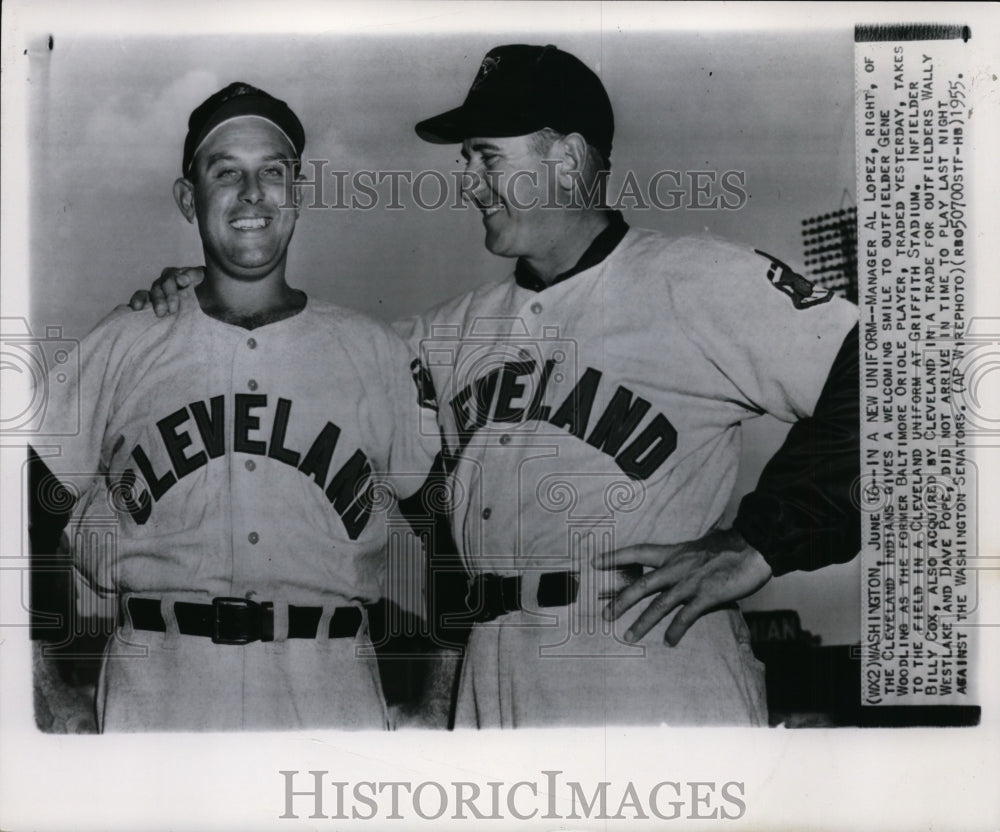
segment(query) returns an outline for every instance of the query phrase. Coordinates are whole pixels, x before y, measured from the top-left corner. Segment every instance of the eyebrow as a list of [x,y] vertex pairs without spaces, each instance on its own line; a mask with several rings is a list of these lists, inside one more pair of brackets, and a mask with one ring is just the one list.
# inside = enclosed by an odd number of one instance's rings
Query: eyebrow
[[[217,162],[222,161],[240,161],[239,158],[229,153],[219,151],[209,155],[206,161],[206,167],[210,167]],[[263,161],[292,161],[292,157],[281,153],[271,153],[262,157]]]
[[[502,151],[501,147],[491,143],[483,141],[479,141],[470,146],[473,151],[491,150],[496,151]],[[461,152],[462,157],[468,160],[469,154],[463,145]]]
[[210,167],[218,161],[229,160],[235,161],[235,157],[229,154],[221,152],[211,153],[206,160],[206,167]]

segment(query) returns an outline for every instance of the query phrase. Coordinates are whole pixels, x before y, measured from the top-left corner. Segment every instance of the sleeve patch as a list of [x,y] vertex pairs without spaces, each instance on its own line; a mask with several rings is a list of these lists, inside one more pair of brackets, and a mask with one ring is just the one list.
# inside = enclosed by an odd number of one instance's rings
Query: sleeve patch
[[808,280],[796,272],[789,266],[780,260],[760,250],[754,249],[755,253],[762,256],[769,261],[767,277],[772,285],[790,298],[795,309],[806,309],[830,301],[834,296],[832,291],[827,289],[818,289]]

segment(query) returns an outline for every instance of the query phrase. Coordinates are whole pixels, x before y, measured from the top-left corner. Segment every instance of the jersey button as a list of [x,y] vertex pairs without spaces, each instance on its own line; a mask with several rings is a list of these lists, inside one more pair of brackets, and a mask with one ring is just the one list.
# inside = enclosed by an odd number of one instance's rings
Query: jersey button
[[536,315],[541,313],[543,309],[542,304],[538,302],[536,302],[531,305],[530,309],[532,313],[536,314]]
[[248,388],[252,391],[258,390],[258,382],[251,378],[248,382]]
[[503,434],[499,439],[499,443],[502,445],[507,445],[510,441],[510,436],[507,434]]
[[245,465],[246,469],[251,472],[255,470],[256,466],[254,460],[246,460]]
[[491,516],[492,512],[490,507],[487,507],[482,510],[482,515],[481,515],[484,520],[488,520]]
[[258,543],[260,538],[258,533],[252,531],[248,536],[248,541],[254,545]]
[[254,349],[257,347],[257,343],[255,339],[252,337],[247,339],[247,345],[250,349]]

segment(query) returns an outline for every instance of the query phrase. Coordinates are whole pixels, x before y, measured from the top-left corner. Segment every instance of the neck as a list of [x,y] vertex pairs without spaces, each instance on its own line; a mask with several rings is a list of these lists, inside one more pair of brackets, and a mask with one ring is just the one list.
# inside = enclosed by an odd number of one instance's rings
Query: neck
[[572,268],[578,261],[594,240],[610,223],[609,214],[604,211],[566,211],[560,215],[561,227],[553,231],[554,245],[542,256],[524,256],[524,260],[544,283],[550,285],[556,277]]
[[289,286],[284,277],[284,263],[264,277],[247,279],[233,278],[208,261],[206,265],[206,279],[195,289],[202,310],[212,317],[249,328],[253,328],[295,314],[305,306],[305,294]]

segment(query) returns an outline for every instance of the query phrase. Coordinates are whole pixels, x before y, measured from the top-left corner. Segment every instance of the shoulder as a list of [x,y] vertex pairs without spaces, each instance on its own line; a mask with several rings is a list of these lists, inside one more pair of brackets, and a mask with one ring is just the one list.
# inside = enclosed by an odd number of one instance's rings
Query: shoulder
[[143,341],[154,340],[162,333],[168,332],[176,323],[177,315],[171,315],[158,319],[150,306],[137,312],[124,304],[116,307],[99,322],[82,341],[80,345],[94,348],[100,345],[112,346],[127,349]]
[[303,317],[302,323],[311,327],[318,325],[323,329],[334,333],[356,337],[376,339],[393,339],[397,337],[388,324],[359,311],[326,301],[310,298],[307,315]]
[[[316,341],[316,348],[323,354],[351,364],[359,374],[368,377],[381,375],[386,370],[396,367],[409,367],[410,351],[402,337],[387,323],[371,317],[359,311],[324,301],[314,301],[310,299],[308,315],[303,317],[302,326],[307,327],[308,339]],[[371,383],[380,383],[382,379],[368,378]]]
[[132,310],[127,304],[122,304],[115,307],[93,328],[92,332],[123,333],[140,333],[160,321],[169,321],[169,316],[162,319],[156,317],[150,305],[139,311]]
[[186,319],[184,311],[158,318],[150,307],[136,312],[124,304],[115,308],[96,324],[92,330],[77,343],[76,350],[80,372],[88,379],[88,384],[107,385],[111,379],[148,360],[151,356],[162,354],[164,350],[191,351],[191,338],[178,333],[186,327],[180,322]]
[[765,304],[797,310],[818,309],[828,306],[852,305],[801,274],[794,265],[789,254],[772,252],[750,244],[725,239],[709,234],[671,238],[656,232],[640,230],[636,235],[630,256],[650,266],[646,273],[666,280],[668,292],[679,302],[724,304],[727,298],[738,299],[741,303],[758,297]]
[[640,265],[644,263],[657,266],[657,272],[669,274],[674,281],[697,281],[704,276],[724,273],[766,270],[766,258],[749,245],[724,239],[711,234],[679,236],[674,237],[650,229],[631,228],[620,246],[621,259]]
[[404,337],[411,338],[429,335],[432,325],[463,325],[469,316],[478,314],[486,310],[500,308],[516,284],[511,275],[507,277],[485,283],[472,290],[448,299],[416,315],[394,322],[393,328]]
[[436,320],[445,320],[454,319],[471,311],[495,306],[513,290],[515,283],[512,275],[500,279],[488,282],[481,285],[472,290],[452,298],[432,308],[420,317]]

